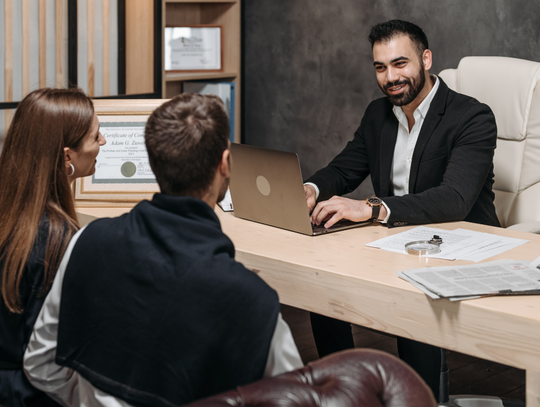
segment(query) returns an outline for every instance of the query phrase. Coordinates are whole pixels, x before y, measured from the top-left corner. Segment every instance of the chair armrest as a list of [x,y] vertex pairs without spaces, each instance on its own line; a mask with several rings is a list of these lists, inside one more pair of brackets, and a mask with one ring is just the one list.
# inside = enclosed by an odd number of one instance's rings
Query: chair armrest
[[436,407],[436,403],[431,391],[418,375],[405,363],[393,356],[384,352],[368,349],[354,349],[333,354],[311,363],[304,367],[275,377],[263,379],[257,382],[190,404],[189,407],[263,407],[303,407],[328,406],[351,407],[363,406],[378,407]]
[[508,227],[507,228],[507,229],[531,233],[540,234],[540,221],[531,221],[529,222],[525,222],[512,225]]

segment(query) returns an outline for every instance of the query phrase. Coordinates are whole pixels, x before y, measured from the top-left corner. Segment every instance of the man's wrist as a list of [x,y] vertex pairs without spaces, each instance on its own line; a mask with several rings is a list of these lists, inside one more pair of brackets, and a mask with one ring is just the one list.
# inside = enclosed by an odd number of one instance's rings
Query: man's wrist
[[391,212],[385,202],[375,196],[367,198],[364,202],[367,207],[368,211],[367,218],[369,220],[376,220],[382,223],[387,223]]
[[371,214],[367,215],[370,217],[368,219],[373,221],[375,220],[379,220],[380,215],[380,211],[383,203],[381,199],[373,195],[373,196],[368,197],[365,201],[367,205],[371,208]]
[[310,186],[314,188],[316,195],[316,199],[318,199],[320,193],[319,189],[316,184],[309,182],[307,182],[302,185],[306,186]]

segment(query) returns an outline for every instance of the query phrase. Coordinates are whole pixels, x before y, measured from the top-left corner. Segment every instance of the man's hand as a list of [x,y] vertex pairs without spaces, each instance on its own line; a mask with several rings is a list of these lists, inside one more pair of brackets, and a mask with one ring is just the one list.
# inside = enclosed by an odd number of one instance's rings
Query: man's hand
[[304,185],[304,189],[307,202],[308,205],[309,213],[311,213],[316,204],[316,192],[314,187],[310,185]]
[[[325,219],[329,219],[324,225],[324,227],[329,228],[342,219],[347,219],[356,222],[364,221],[370,219],[372,215],[372,208],[364,200],[360,201],[342,197],[335,196],[328,200],[321,202],[316,206],[311,215],[311,222],[319,226]],[[383,204],[380,211],[379,219],[385,219],[387,212]]]

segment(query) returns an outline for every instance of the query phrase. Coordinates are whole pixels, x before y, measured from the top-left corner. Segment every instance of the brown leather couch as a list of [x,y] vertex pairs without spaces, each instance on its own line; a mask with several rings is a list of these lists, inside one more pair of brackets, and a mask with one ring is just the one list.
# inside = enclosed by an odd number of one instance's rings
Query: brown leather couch
[[309,364],[303,368],[274,377],[265,379],[191,404],[188,407],[222,407],[226,406],[239,407],[313,407],[317,406],[338,407],[435,407],[437,404],[430,390],[418,375],[407,365],[392,355],[379,351],[367,349],[354,349],[333,354]]

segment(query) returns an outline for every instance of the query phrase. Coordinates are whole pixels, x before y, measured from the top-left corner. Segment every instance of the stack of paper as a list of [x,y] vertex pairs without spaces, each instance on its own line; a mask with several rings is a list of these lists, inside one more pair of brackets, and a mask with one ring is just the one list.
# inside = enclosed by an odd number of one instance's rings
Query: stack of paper
[[422,226],[366,244],[366,246],[379,248],[385,250],[403,253],[407,253],[405,248],[405,244],[415,241],[429,240],[435,235],[439,236],[444,240],[440,247],[441,251],[436,254],[427,255],[426,257],[431,257],[450,260],[454,260],[458,259],[478,262],[516,247],[528,242],[528,240],[504,237],[496,235],[463,229],[456,229],[451,231],[435,228]]
[[414,285],[430,297],[435,299],[446,298],[455,301],[476,298],[483,296],[500,295],[540,294],[540,270],[528,261],[500,260],[492,262],[474,265],[423,268],[397,272],[398,276]]
[[218,203],[222,210],[226,212],[230,212],[234,211],[232,200],[229,189],[227,189],[224,199]]

